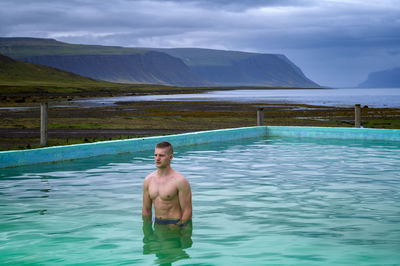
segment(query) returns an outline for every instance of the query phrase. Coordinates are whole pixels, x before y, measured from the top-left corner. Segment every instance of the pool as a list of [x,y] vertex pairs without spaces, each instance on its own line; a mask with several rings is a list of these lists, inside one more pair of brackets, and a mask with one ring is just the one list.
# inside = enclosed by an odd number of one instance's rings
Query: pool
[[144,265],[173,263],[177,265],[264,265],[268,264],[319,265],[367,265],[400,264],[400,142],[276,137],[258,138],[175,148],[173,167],[185,175],[191,183],[193,195],[193,230],[175,231],[143,226],[141,215],[142,180],[154,167],[151,150],[132,154],[113,155],[65,162],[0,169],[0,260],[4,263],[38,265],[72,264],[113,265]]

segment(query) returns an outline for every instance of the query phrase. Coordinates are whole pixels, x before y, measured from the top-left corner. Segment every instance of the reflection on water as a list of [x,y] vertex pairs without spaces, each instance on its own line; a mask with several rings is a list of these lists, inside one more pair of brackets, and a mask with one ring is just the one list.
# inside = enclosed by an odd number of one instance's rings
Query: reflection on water
[[191,257],[185,252],[185,249],[189,248],[193,245],[192,236],[192,221],[186,226],[182,228],[172,225],[161,225],[155,224],[153,229],[152,223],[144,219],[143,222],[143,255],[155,254],[157,258],[155,263],[162,265],[169,265],[174,262],[184,259],[187,259]]

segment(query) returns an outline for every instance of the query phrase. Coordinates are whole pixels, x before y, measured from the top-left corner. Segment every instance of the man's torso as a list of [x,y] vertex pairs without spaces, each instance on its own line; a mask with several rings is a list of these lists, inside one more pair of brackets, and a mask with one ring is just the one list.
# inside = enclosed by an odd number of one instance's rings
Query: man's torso
[[176,177],[174,174],[168,175],[170,176],[159,177],[156,172],[155,172],[150,175],[149,185],[148,189],[150,198],[153,202],[155,211],[155,215],[157,218],[168,219],[181,219],[182,214],[179,202],[179,195],[178,189],[176,183]]

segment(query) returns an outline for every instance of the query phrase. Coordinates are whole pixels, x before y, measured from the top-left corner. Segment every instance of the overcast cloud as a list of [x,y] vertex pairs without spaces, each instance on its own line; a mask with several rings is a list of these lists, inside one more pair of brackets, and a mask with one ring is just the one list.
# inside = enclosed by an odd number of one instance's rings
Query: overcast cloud
[[193,47],[284,54],[302,69],[307,76],[319,84],[330,86],[354,86],[366,79],[369,72],[400,66],[400,0],[264,0],[174,0],[168,1],[151,0],[0,0],[0,37],[31,37],[54,38],[58,40],[73,43],[110,45],[136,47]]

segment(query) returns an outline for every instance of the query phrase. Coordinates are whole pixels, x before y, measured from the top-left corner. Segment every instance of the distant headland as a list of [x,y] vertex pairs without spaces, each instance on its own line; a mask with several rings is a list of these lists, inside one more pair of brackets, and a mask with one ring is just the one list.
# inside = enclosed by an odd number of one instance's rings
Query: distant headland
[[0,38],[0,53],[13,59],[48,66],[93,79],[111,82],[134,84],[152,84],[191,87],[222,86],[264,86],[297,87],[316,88],[320,86],[305,76],[299,67],[289,60],[286,56],[278,54],[267,54],[193,48],[158,49],[154,48],[131,48],[111,46],[71,44],[62,42],[52,39],[28,38]]

